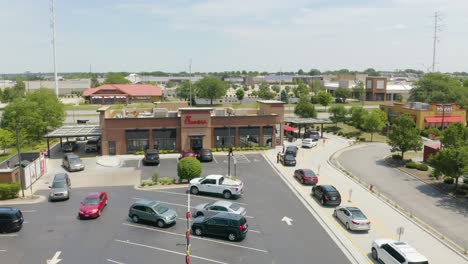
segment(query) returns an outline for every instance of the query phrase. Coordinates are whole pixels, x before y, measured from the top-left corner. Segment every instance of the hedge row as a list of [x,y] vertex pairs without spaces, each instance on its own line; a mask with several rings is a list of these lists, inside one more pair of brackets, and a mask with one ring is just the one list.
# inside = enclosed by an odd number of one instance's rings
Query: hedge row
[[[232,147],[233,151],[241,151],[258,150],[267,150],[271,148],[269,147],[251,146],[249,147]],[[214,152],[229,151],[229,148],[227,147],[221,147],[219,148],[211,148],[211,151]]]
[[0,198],[1,200],[10,199],[16,198],[20,189],[20,184],[18,183],[1,183],[0,186]]
[[[176,150],[159,150],[158,153],[161,154],[176,153],[178,153],[178,151]],[[135,151],[134,154],[137,155],[144,155],[145,151],[143,150],[138,150],[140,151]]]
[[418,163],[411,161],[409,162],[407,162],[405,166],[407,168],[416,169],[422,171],[427,171],[429,169],[427,165]]

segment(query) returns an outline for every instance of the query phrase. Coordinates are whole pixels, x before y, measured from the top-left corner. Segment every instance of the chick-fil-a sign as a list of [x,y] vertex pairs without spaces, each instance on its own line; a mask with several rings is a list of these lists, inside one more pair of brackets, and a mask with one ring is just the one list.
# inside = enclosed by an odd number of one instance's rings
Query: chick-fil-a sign
[[192,120],[192,116],[188,115],[186,115],[184,120],[184,124],[189,125],[205,125],[209,122],[206,120]]

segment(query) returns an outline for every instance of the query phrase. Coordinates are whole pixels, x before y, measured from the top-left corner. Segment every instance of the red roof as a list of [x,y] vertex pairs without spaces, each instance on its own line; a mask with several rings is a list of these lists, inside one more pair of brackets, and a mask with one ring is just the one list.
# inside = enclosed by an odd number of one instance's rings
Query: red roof
[[[162,96],[162,91],[160,87],[152,85],[146,84],[107,84],[95,88],[91,88],[87,89],[83,92],[83,96],[100,95],[107,95],[102,93],[99,93],[99,91],[108,90],[106,91],[112,90],[116,90],[122,92],[123,94],[127,94],[131,96]],[[112,93],[115,94],[117,93]]]
[[432,117],[425,117],[425,121],[429,123],[442,123],[442,119],[444,123],[462,122],[463,122],[463,118],[460,116],[447,116],[443,117],[439,116],[435,117],[436,116]]

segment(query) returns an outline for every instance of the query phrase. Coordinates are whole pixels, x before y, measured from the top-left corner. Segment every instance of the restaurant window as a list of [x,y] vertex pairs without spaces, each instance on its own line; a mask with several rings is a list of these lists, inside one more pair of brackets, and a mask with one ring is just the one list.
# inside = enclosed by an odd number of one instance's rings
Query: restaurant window
[[137,151],[143,151],[149,148],[149,131],[147,130],[128,130],[124,133],[126,133],[127,151],[127,153],[134,153]]
[[214,131],[214,137],[215,147],[229,147],[230,145],[234,146],[235,144],[235,128],[230,128],[224,127],[226,128],[215,128]]
[[260,128],[258,127],[241,127],[240,129],[239,127],[239,132],[240,146],[259,146],[259,134]]
[[154,129],[153,132],[153,141],[154,139],[153,145],[154,149],[161,150],[175,150],[176,148],[176,140],[177,136],[176,129]]
[[272,126],[266,126],[264,127],[263,128],[263,146],[267,146],[270,147],[272,146],[272,142],[273,128]]

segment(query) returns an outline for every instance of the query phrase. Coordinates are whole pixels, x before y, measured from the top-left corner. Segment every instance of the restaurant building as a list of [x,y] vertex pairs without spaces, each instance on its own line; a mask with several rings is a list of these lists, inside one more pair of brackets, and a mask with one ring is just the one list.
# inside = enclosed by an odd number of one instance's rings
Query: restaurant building
[[457,104],[453,103],[446,104],[411,102],[413,103],[403,103],[381,104],[379,108],[387,113],[388,121],[391,123],[393,119],[403,114],[407,114],[415,120],[416,126],[418,129],[423,130],[429,128],[445,128],[451,124],[457,122],[459,122],[466,126],[466,113],[465,109],[461,109]]
[[106,84],[95,88],[91,88],[87,89],[83,92],[83,96],[86,101],[91,104],[114,104],[121,103],[119,104],[142,103],[150,103],[160,101],[163,95],[162,89],[158,86],[146,84]]
[[98,110],[100,121],[102,155],[111,155],[131,153],[147,149],[170,150],[170,151],[193,150],[205,148],[254,146],[267,146],[273,148],[283,142],[284,103],[280,101],[259,101],[259,109],[239,109],[202,107],[204,108],[186,107],[172,110],[165,108],[112,110],[108,107],[103,107]]

